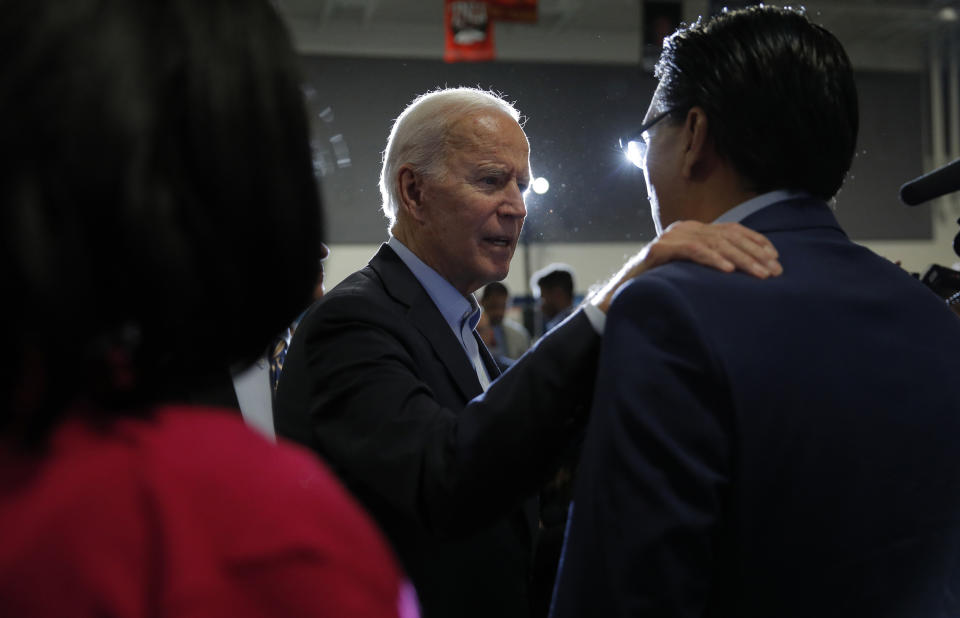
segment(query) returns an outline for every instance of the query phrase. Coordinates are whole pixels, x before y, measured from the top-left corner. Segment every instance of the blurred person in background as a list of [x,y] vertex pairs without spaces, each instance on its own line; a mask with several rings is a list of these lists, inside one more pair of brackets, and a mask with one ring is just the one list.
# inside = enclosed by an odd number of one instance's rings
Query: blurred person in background
[[497,345],[496,334],[493,326],[491,325],[489,315],[485,312],[481,312],[475,330],[479,338],[488,349],[498,368],[501,373],[511,366],[515,360],[502,355],[497,352]]
[[534,273],[531,279],[532,283],[531,288],[536,289],[539,300],[539,307],[542,320],[542,334],[549,332],[570,315],[574,310],[574,277],[573,270],[568,264],[553,263]]
[[510,299],[508,288],[502,282],[492,282],[483,287],[479,302],[483,311],[488,317],[493,332],[492,345],[485,340],[492,354],[515,360],[525,352],[530,346],[530,336],[525,327],[507,316]]
[[0,395],[0,616],[416,616],[416,598],[381,535],[330,473],[306,451],[267,443],[244,425],[237,410],[220,406],[231,392],[228,368],[249,364],[309,301],[317,276],[320,203],[313,173],[296,57],[279,18],[266,0],[227,0],[130,3],[123,0],[0,0],[0,139],[11,156],[0,170],[0,226],[8,366]]

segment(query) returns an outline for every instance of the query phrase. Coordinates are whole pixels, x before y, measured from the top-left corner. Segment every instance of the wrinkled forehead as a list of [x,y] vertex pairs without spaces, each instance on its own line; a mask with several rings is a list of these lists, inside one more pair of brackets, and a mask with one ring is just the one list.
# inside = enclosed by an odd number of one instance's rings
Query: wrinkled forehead
[[476,127],[483,131],[488,131],[509,138],[516,138],[528,145],[528,141],[525,132],[517,121],[506,113],[491,110],[485,113],[481,113],[473,116]]
[[517,122],[506,113],[495,110],[484,110],[468,114],[451,124],[449,146],[465,153],[476,153],[488,156],[496,154],[515,160],[529,160],[529,142],[523,130]]

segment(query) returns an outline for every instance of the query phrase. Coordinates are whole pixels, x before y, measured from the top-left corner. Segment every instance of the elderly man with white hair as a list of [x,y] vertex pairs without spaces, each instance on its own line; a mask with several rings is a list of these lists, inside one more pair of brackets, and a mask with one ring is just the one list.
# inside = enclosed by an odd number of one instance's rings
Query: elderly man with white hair
[[780,273],[775,251],[764,237],[737,225],[677,224],[630,261],[616,278],[586,300],[585,305],[502,375],[474,330],[480,311],[472,292],[507,275],[526,212],[523,198],[531,177],[528,140],[519,123],[520,112],[499,96],[470,87],[429,92],[413,101],[395,122],[387,145],[380,184],[391,237],[364,268],[345,279],[310,308],[293,337],[278,390],[275,417],[278,434],[300,442],[323,456],[380,523],[415,583],[426,616],[529,616],[528,570],[538,530],[534,496],[583,425],[592,394],[605,311],[619,285],[637,274],[669,260],[690,259],[721,270],[743,269],[762,278]]

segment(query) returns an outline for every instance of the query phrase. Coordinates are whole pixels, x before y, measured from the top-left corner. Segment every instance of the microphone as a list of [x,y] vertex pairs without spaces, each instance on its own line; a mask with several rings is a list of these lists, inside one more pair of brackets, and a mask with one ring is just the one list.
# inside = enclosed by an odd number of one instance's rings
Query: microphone
[[903,203],[910,206],[914,206],[949,193],[960,190],[960,158],[952,162],[902,185],[900,189],[900,198]]

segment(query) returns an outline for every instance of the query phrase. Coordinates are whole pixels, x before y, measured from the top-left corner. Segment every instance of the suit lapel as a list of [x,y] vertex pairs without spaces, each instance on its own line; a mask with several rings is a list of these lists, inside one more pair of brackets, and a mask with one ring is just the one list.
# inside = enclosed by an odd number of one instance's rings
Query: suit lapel
[[470,400],[483,392],[479,379],[463,347],[428,295],[424,291],[422,300],[411,306],[408,315],[419,332],[427,339],[466,399]]
[[497,378],[501,373],[498,365],[477,332],[474,330],[473,335],[477,342],[481,357],[488,374],[490,376],[491,382]]
[[436,354],[441,360],[452,380],[467,401],[483,392],[479,379],[462,346],[435,304],[413,274],[388,245],[384,244],[370,262],[370,266],[378,273],[388,294],[407,307],[407,317],[414,326],[430,344]]
[[[388,294],[398,302],[407,307],[407,315],[411,322],[429,343],[446,368],[453,382],[468,401],[483,393],[478,377],[463,348],[437,307],[413,274],[388,245],[384,244],[368,264],[379,276]],[[514,522],[526,533],[527,542],[533,545],[539,525],[539,515],[538,500],[536,496],[523,502]],[[478,334],[474,332],[484,364],[493,380],[501,374],[495,361]]]

